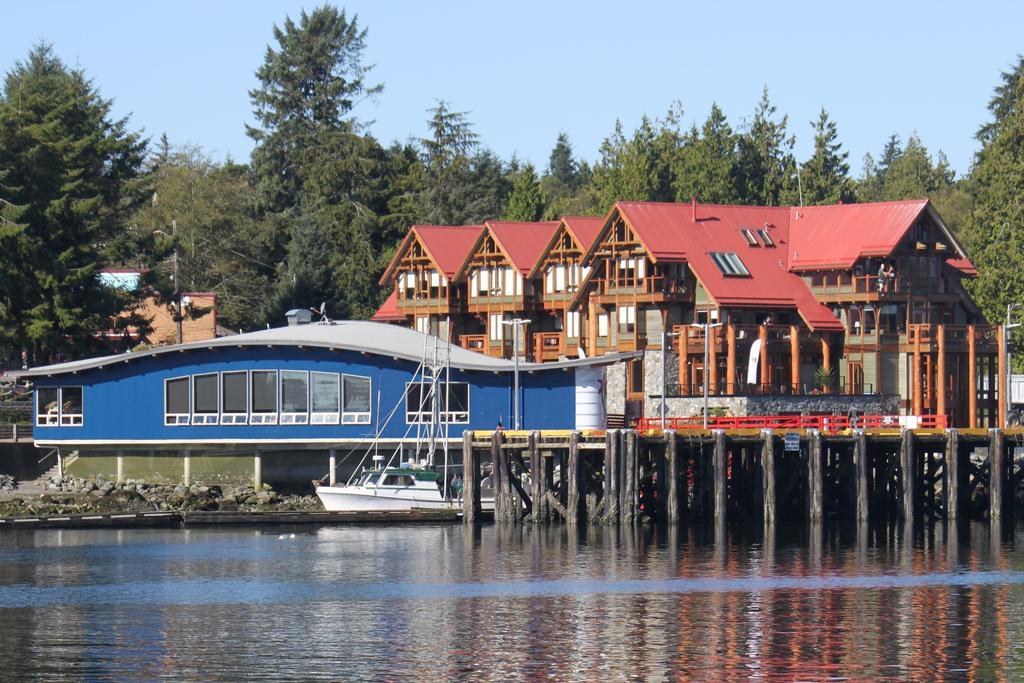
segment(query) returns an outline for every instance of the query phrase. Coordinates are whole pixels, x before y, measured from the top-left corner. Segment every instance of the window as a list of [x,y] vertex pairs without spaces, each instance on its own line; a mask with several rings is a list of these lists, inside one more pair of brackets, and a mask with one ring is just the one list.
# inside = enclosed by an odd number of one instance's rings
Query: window
[[371,378],[349,375],[343,375],[342,410],[342,424],[369,424],[371,420]]
[[339,424],[340,408],[339,375],[335,373],[310,372],[311,391],[310,395],[312,413],[310,419],[310,424]]
[[36,390],[36,426],[57,426],[60,421],[60,404],[59,389],[55,387],[41,387]]
[[308,392],[308,373],[304,371],[282,370],[280,374],[281,386],[280,390],[281,398],[280,420],[281,424],[307,424],[309,403]]
[[609,333],[609,318],[608,313],[599,313],[597,318],[598,336],[601,337],[608,337]]
[[218,420],[219,405],[218,388],[219,383],[217,373],[196,375],[192,379],[193,402],[192,419],[192,425],[217,424]]
[[627,394],[630,399],[642,398],[644,391],[644,369],[642,360],[634,359],[627,362]]
[[749,246],[754,247],[759,247],[760,245],[751,230],[743,227],[740,231],[746,240]]
[[758,229],[757,233],[766,247],[773,247],[776,245],[766,229]]
[[723,275],[734,277],[749,277],[750,273],[741,260],[735,253],[727,252],[710,252],[709,255],[712,259]]
[[253,370],[251,374],[251,407],[250,424],[277,424],[277,370]]
[[165,425],[188,425],[190,417],[190,376],[165,380]]
[[565,316],[565,322],[564,329],[568,338],[576,339],[579,337],[580,329],[580,311],[566,311]]
[[417,316],[415,322],[415,329],[419,332],[425,335],[431,335],[431,321],[429,316]]
[[[453,382],[447,383],[439,382],[436,387],[439,394],[437,401],[438,420],[442,423],[469,423],[469,384],[465,382]],[[431,422],[433,398],[431,384],[422,382],[409,382],[406,387],[406,422],[410,424]]]
[[635,305],[619,306],[617,316],[618,328],[621,333],[631,333],[635,331],[636,309]]
[[554,286],[556,292],[564,292],[566,288],[566,267],[563,265],[559,265],[555,267],[555,281]]
[[489,337],[490,341],[503,341],[503,318],[501,314],[489,314]]
[[247,386],[248,374],[245,370],[236,372],[226,372],[221,374],[221,393],[222,397],[221,424],[246,424],[248,417],[248,399]]

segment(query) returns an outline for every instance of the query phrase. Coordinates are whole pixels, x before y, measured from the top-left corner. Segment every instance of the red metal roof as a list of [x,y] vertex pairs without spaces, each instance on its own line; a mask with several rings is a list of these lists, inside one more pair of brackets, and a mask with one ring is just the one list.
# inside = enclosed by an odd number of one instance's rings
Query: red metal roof
[[579,244],[583,252],[586,253],[597,238],[605,222],[605,217],[573,216],[563,216],[562,222],[573,237]]
[[961,271],[965,276],[975,278],[978,276],[978,272],[972,262],[966,258],[950,258],[946,260],[947,264],[956,269]]
[[828,268],[850,268],[860,257],[875,256],[889,256],[928,205],[928,200],[915,200],[864,204],[848,204],[821,206],[792,207],[790,226],[791,239],[790,250],[790,268],[794,270],[814,270]]
[[541,257],[559,225],[559,221],[527,222],[487,221],[485,224],[499,246],[514,267],[526,276]]
[[380,279],[380,284],[384,284],[391,278],[398,263],[414,239],[418,239],[430,258],[448,280],[452,280],[465,262],[483,229],[483,225],[457,226],[412,225]]
[[[721,306],[760,306],[768,308],[795,308],[813,330],[842,330],[842,326],[829,309],[816,301],[803,279],[788,270],[787,249],[789,242],[789,209],[781,207],[756,207],[626,202],[617,202],[613,210],[619,212],[655,260],[686,261],[711,297]],[[713,252],[736,253],[750,274],[749,278],[724,275],[709,255]],[[751,247],[741,231],[744,227],[751,230],[766,229],[775,245]]]
[[399,311],[397,305],[397,291],[393,290],[388,297],[370,319],[378,322],[404,321],[407,317]]

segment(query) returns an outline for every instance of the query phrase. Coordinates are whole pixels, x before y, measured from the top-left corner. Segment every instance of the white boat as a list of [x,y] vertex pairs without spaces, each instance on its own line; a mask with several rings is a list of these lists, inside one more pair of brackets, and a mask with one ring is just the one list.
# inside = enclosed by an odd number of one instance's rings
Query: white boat
[[388,468],[365,471],[360,478],[351,484],[339,486],[316,486],[316,493],[327,511],[387,511],[421,509],[461,509],[461,501],[444,498],[439,487],[440,473],[424,469],[404,468]]

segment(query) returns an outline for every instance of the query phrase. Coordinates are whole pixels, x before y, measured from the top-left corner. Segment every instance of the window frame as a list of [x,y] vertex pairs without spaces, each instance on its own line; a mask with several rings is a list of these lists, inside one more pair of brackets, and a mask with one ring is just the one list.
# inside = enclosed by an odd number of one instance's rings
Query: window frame
[[[342,383],[340,374],[336,372],[316,371],[309,371],[309,424],[314,425],[336,425],[340,424],[342,403],[341,400]],[[318,375],[333,377],[335,381],[335,394],[337,402],[337,411],[333,412],[315,411],[313,403],[314,390],[313,392],[314,377]]]
[[[219,423],[220,417],[220,393],[221,389],[219,372],[210,372],[190,375],[190,409],[191,419],[190,423],[193,425],[215,425]],[[215,385],[217,394],[215,403],[216,407],[213,413],[205,412],[199,413],[196,408],[197,402],[196,390],[197,390],[196,378],[211,376],[216,377]]]
[[[373,382],[372,377],[347,373],[339,373],[339,406],[341,421],[341,425],[368,425],[372,423],[373,403]],[[345,377],[366,380],[369,384],[369,389],[368,393],[369,403],[369,410],[364,412],[362,411],[345,411]]]
[[[466,424],[470,423],[471,407],[471,392],[470,381],[442,381],[438,383],[447,397],[449,385],[462,385],[466,387],[466,404],[464,410],[444,410],[443,405],[439,410],[439,419],[441,424]],[[409,411],[409,390],[412,385],[429,386],[430,382],[420,381],[406,381],[404,393],[405,403],[405,419],[407,425],[423,424],[429,422],[430,412],[421,410],[413,412]],[[420,395],[422,400],[422,391]]]
[[740,231],[750,247],[760,247],[761,245],[755,236],[753,231],[749,228],[741,228]]
[[[278,404],[279,424],[284,425],[305,425],[309,423],[310,407],[310,382],[308,370],[278,369]],[[305,384],[306,412],[285,412],[284,383],[284,373],[291,373],[297,375],[303,375],[305,379]]]
[[751,277],[750,271],[745,265],[740,257],[735,252],[708,252],[708,255],[724,277]]
[[[191,423],[192,401],[192,382],[191,375],[168,377],[164,379],[163,390],[164,426],[174,427],[181,426],[187,426]],[[168,405],[169,401],[168,388],[171,382],[179,381],[184,380],[189,384],[186,393],[188,404],[188,410],[184,413],[177,412],[173,413],[168,411]]]
[[[248,370],[232,370],[230,371],[221,371],[219,380],[220,402],[220,425],[244,425],[248,423],[250,399],[250,379]],[[229,412],[225,410],[225,405],[226,393],[224,390],[224,378],[228,375],[244,375],[244,395],[245,412],[240,413],[236,412]]]
[[757,228],[757,234],[761,239],[765,247],[771,248],[776,246],[775,242],[768,232],[767,228]]
[[[35,425],[42,427],[53,427],[60,426],[61,394],[59,386],[48,386],[46,387],[37,387],[35,391]],[[53,402],[55,406],[53,410],[43,413],[40,410],[40,392],[44,390],[53,390],[55,398]]]
[[[84,386],[80,385],[59,386],[60,412],[60,426],[82,426],[84,422]],[[80,412],[74,413],[66,414],[64,410],[64,391],[67,389],[78,389],[80,393]]]
[[[278,422],[278,414],[280,398],[280,394],[278,385],[279,379],[279,371],[276,369],[253,369],[249,371],[249,425],[276,425]],[[258,373],[273,373],[274,377],[273,385],[275,389],[276,396],[274,402],[275,406],[273,411],[263,411],[257,412],[255,409],[255,392],[253,384],[254,377]]]

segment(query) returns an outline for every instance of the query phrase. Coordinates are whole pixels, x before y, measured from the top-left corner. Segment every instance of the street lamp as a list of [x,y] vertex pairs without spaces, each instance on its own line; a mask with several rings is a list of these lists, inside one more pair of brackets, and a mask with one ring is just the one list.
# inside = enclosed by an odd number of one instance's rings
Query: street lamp
[[514,416],[513,421],[515,430],[521,430],[520,411],[519,380],[519,339],[521,327],[531,323],[531,319],[515,318],[510,320],[502,321],[502,324],[513,328],[514,381]]
[[670,338],[679,336],[680,332],[667,332],[663,327],[661,345],[662,349],[661,368],[661,376],[662,392],[660,410],[661,428],[664,432],[666,428],[667,392],[667,367],[668,341]]
[[702,329],[704,333],[704,361],[703,384],[703,428],[708,429],[709,405],[709,374],[710,336],[710,330],[714,328],[721,327],[723,323],[720,322],[716,323],[691,323],[691,327]]
[[1006,418],[1002,427],[1005,428],[1008,426],[1009,416],[1012,410],[1012,381],[1011,344],[1010,331],[1021,326],[1020,323],[1011,324],[1011,315],[1013,311],[1023,308],[1020,302],[1008,304],[1003,336],[1005,346],[1006,362],[1006,396],[1001,398],[1005,403],[1005,412]]

